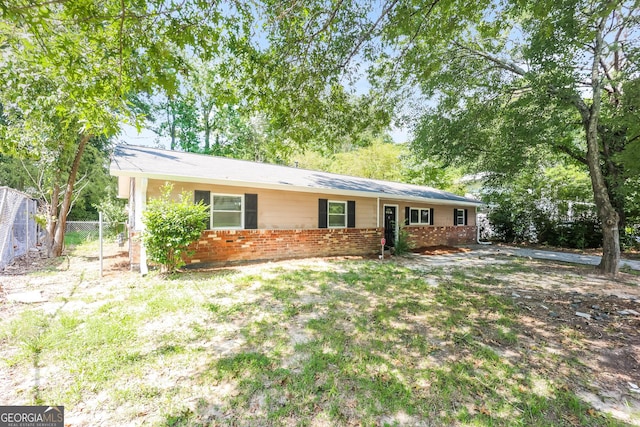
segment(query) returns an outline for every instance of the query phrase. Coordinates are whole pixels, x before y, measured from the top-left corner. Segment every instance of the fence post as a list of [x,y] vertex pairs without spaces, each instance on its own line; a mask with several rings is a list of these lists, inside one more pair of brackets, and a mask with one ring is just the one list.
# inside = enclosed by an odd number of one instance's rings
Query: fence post
[[[9,220],[10,229],[5,231],[5,233],[0,234],[0,266],[5,267],[4,260],[5,250],[5,246],[7,243],[9,234],[13,234],[13,223],[14,219],[12,216]],[[6,200],[8,196],[8,188],[1,188],[2,198],[0,202],[0,215],[5,215],[5,210],[4,212]],[[8,214],[6,218],[9,218]]]
[[29,199],[25,199],[25,209],[26,213],[25,216],[26,216],[25,221],[25,235],[26,255],[28,259],[29,257],[30,243],[29,237],[29,225],[30,201]]
[[100,278],[104,277],[103,276],[103,213],[99,211],[99,253],[100,269],[99,267],[100,274]]

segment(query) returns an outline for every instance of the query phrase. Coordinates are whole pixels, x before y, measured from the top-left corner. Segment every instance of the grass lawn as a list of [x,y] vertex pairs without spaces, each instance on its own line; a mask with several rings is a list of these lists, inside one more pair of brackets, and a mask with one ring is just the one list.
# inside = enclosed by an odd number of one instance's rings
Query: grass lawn
[[[72,254],[69,261],[17,278],[0,277],[4,284],[13,279],[15,290],[43,290],[49,301],[41,304],[19,304],[0,299],[0,377],[4,378],[0,391],[2,404],[65,404],[66,422],[75,425],[155,425],[178,426],[215,425],[390,425],[576,426],[639,425],[640,416],[630,395],[626,409],[607,411],[596,409],[581,393],[594,392],[594,340],[574,324],[532,314],[531,303],[512,295],[512,287],[536,289],[537,280],[581,284],[588,270],[562,267],[510,259],[483,265],[442,267],[418,266],[395,261],[351,260],[306,260],[186,273],[168,279],[152,274],[144,278],[123,269],[98,279],[94,247],[87,243]],[[615,284],[637,290],[637,275]],[[553,282],[544,295],[553,295]],[[637,331],[629,338],[638,343]],[[609,329],[607,337],[621,331]]]

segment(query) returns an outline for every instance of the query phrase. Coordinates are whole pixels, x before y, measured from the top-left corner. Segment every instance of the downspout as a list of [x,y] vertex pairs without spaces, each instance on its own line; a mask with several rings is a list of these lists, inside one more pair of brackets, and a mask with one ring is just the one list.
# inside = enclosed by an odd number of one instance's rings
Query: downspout
[[377,201],[377,209],[376,224],[376,228],[379,228],[380,226],[380,199],[378,196]]
[[480,227],[478,221],[478,216],[477,214],[478,208],[476,205],[476,224],[477,234],[477,238],[476,240],[478,244],[483,245],[491,245],[492,243],[493,242],[487,241],[480,241]]

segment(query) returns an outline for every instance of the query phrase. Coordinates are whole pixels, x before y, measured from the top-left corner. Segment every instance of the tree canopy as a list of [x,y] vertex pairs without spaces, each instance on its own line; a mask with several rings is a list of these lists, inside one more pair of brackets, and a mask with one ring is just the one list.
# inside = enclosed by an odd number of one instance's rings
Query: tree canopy
[[170,94],[176,91],[182,74],[186,72],[185,51],[208,58],[216,53],[227,28],[237,25],[230,6],[224,16],[215,4],[187,3],[180,5],[158,1],[149,2],[74,0],[41,4],[25,0],[2,5],[0,25],[0,82],[4,88],[0,95],[0,102],[3,106],[3,119],[0,128],[0,147],[3,152],[25,157],[57,159],[51,163],[50,205],[47,214],[50,249],[53,255],[61,255],[65,222],[72,205],[72,196],[82,158],[88,143],[94,138],[109,137],[117,133],[122,121],[139,122],[130,97],[159,90]]

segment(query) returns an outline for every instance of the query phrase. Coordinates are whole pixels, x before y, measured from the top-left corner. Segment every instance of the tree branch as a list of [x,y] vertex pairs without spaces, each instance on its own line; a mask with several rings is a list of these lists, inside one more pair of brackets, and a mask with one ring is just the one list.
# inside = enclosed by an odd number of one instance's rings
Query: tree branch
[[331,24],[334,20],[344,0],[339,0],[335,7],[331,11],[329,16],[321,28],[314,33],[310,35],[309,39],[304,43],[306,44],[304,56],[306,57],[313,42],[317,36],[326,31]]
[[398,2],[400,0],[392,0],[383,10],[380,14],[376,21],[370,27],[367,31],[361,34],[358,40],[353,48],[344,61],[341,63],[340,68],[344,69],[357,53],[362,45],[365,41],[374,31],[382,21],[389,13]]
[[495,64],[500,68],[511,72],[520,76],[526,76],[526,71],[515,63],[503,60],[485,52],[482,52],[464,45],[457,41],[453,41],[453,44],[458,47],[469,52],[474,55],[485,59]]
[[[401,62],[400,58],[404,58],[406,54],[413,44],[415,40],[421,32],[424,24],[436,5],[441,0],[433,0],[426,13],[420,21],[415,30],[409,39],[406,45],[398,56],[395,62],[392,70],[385,86],[385,92],[387,92],[392,82],[394,81]],[[418,11],[414,11],[411,15],[412,18]]]
[[119,72],[119,82],[120,90],[122,90],[122,85],[123,63],[123,55],[124,47],[123,49],[124,42],[123,38],[124,36],[124,27],[126,7],[125,6],[125,0],[121,0],[121,12],[119,32],[119,56],[118,60]]
[[589,165],[588,164],[586,157],[575,152],[569,147],[562,145],[558,144],[554,144],[554,147],[558,150],[566,154],[570,157],[585,165]]

